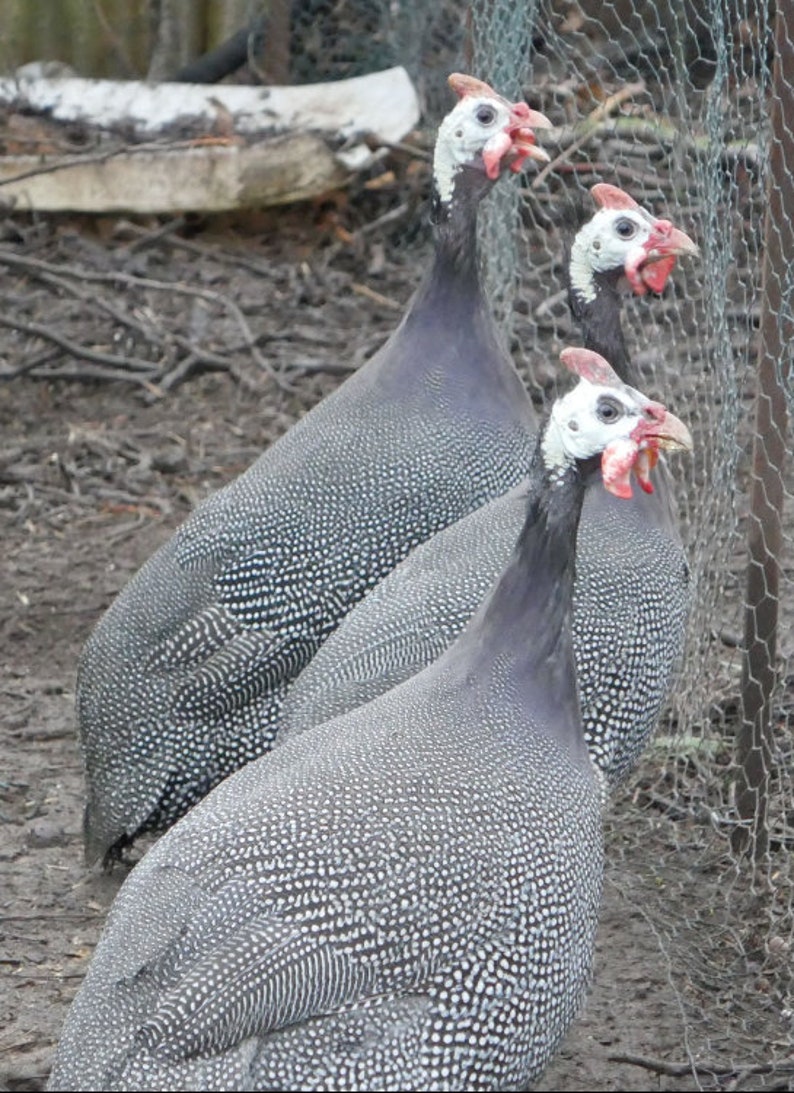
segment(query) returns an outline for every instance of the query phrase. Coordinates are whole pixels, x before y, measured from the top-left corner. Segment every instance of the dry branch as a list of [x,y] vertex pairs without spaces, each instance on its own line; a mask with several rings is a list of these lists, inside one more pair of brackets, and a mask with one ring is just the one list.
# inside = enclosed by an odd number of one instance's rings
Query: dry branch
[[25,334],[51,341],[70,355],[96,364],[120,367],[129,370],[149,373],[155,370],[151,361],[129,356],[125,357],[93,350],[72,341],[44,324],[19,320],[0,314],[0,324]]
[[724,1079],[733,1076],[740,1077],[748,1075],[794,1074],[794,1061],[724,1065],[694,1062],[670,1063],[665,1060],[630,1054],[615,1053],[608,1056],[609,1061],[638,1067],[659,1074],[671,1077],[684,1077],[694,1074],[701,1076],[710,1076]]
[[643,92],[646,88],[643,82],[637,82],[624,87],[597,106],[578,128],[581,132],[565,148],[562,152],[548,163],[534,178],[532,184],[532,189],[538,189],[550,172],[557,169],[561,164],[569,159],[572,153],[578,150],[588,142],[599,124],[624,102]]
[[[117,305],[69,284],[69,277],[79,283],[110,284],[182,295],[203,300],[230,314],[240,331],[244,348],[254,361],[259,371],[270,377],[276,385],[289,392],[294,387],[275,370],[258,348],[257,341],[240,307],[226,294],[180,283],[141,277],[121,271],[104,272],[67,264],[60,265],[21,255],[10,249],[0,247],[0,264],[24,271],[73,295],[87,306],[98,307],[162,351],[161,357],[156,360],[92,350],[71,340],[45,324],[0,316],[0,325],[52,342],[73,358],[87,362],[88,368],[48,368],[46,375],[72,378],[125,379],[141,383],[154,394],[159,395],[183,380],[198,365],[229,372],[239,381],[241,374],[237,364],[228,357],[205,348],[180,332],[162,334],[142,323]],[[0,378],[9,379],[38,367],[27,362],[18,368],[0,371]],[[177,363],[168,351],[169,343],[184,350],[185,356]]]

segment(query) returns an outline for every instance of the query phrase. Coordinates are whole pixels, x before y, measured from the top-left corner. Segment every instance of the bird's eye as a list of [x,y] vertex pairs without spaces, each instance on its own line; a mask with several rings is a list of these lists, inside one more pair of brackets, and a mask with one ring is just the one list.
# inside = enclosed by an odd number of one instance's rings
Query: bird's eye
[[596,409],[597,416],[600,421],[606,424],[612,424],[619,420],[623,415],[624,410],[622,406],[617,400],[612,397],[603,395],[599,397]]
[[626,218],[620,218],[615,225],[615,229],[620,238],[626,240],[631,239],[636,233],[636,225],[630,220]]
[[478,107],[475,115],[478,122],[485,126],[492,124],[496,117],[496,110],[491,106],[483,104]]

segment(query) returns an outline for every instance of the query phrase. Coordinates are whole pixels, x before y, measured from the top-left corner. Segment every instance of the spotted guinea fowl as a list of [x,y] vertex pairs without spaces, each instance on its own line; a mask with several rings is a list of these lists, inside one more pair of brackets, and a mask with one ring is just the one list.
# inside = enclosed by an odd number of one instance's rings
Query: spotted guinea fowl
[[477,209],[504,167],[516,168],[526,157],[549,158],[535,146],[531,127],[549,123],[523,103],[511,104],[478,80],[456,74],[449,81],[461,100],[439,128],[434,161],[432,210],[436,255],[398,330],[372,359],[264,453],[246,473],[203,503],[123,590],[91,635],[80,661],[77,706],[87,786],[84,832],[87,861],[112,857],[144,830],[164,830],[224,776],[270,747],[274,720],[285,688],[353,604],[418,543],[519,481],[537,425],[532,405],[508,356],[502,349],[479,282],[476,247]]
[[86,978],[66,1020],[49,1089],[521,1089],[542,1071],[580,1006],[589,976],[601,885],[602,857],[598,779],[583,740],[569,622],[576,528],[585,491],[630,493],[629,468],[644,448],[661,444],[690,445],[687,431],[664,408],[622,384],[601,358],[584,350],[567,350],[568,364],[587,378],[556,404],[537,444],[523,529],[511,560],[490,598],[459,640],[431,667],[367,705],[309,731],[229,777],[169,831],[135,868],[117,897]]
[[[617,784],[632,767],[655,727],[667,699],[682,650],[690,601],[688,569],[673,510],[670,480],[660,466],[654,471],[655,494],[639,493],[627,504],[617,502],[603,491],[587,498],[582,522],[574,612],[574,642],[586,740],[609,785]],[[523,519],[526,485],[522,485],[466,517],[418,548],[355,608],[292,687],[284,703],[279,741],[364,702],[427,666],[460,633],[506,563]],[[621,330],[619,280],[626,277],[635,292],[661,291],[678,255],[697,253],[692,240],[668,221],[655,218],[615,186],[597,185],[591,190],[600,209],[576,234],[568,261],[571,307],[580,324],[585,345],[610,359],[623,381],[638,385]]]

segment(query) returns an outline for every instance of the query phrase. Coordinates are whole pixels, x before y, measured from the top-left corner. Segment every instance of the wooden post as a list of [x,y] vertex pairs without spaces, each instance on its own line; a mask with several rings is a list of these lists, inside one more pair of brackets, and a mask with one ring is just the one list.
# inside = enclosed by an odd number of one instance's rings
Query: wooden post
[[759,860],[767,853],[769,839],[767,817],[769,782],[772,760],[772,701],[775,687],[780,573],[783,544],[782,521],[784,498],[783,468],[786,457],[787,412],[786,390],[792,383],[792,355],[794,351],[793,290],[794,232],[794,59],[794,0],[777,0],[775,50],[772,85],[770,146],[762,278],[761,333],[750,511],[748,522],[748,560],[741,703],[742,719],[738,740],[737,812],[745,824],[733,830],[733,849]]

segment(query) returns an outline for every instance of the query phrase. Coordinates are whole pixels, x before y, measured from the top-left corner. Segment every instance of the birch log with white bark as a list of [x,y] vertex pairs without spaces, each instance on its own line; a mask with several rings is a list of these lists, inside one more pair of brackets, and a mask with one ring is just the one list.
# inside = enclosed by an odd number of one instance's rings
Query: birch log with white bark
[[292,87],[215,86],[28,77],[23,74],[0,80],[0,105],[56,121],[81,124],[106,135],[127,134],[127,142],[114,138],[83,155],[0,156],[0,205],[43,211],[166,213],[188,210],[217,211],[304,199],[339,186],[372,160],[365,137],[386,144],[398,141],[418,123],[418,96],[404,68],[394,69],[333,83]]

